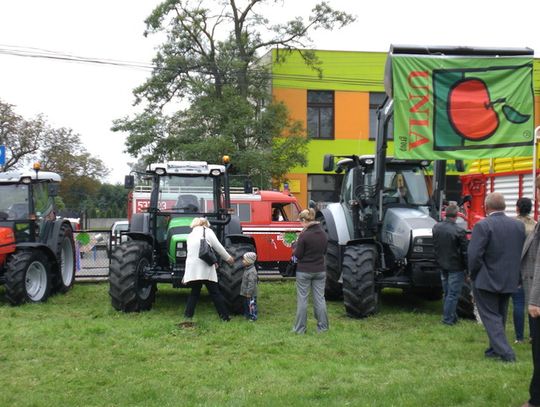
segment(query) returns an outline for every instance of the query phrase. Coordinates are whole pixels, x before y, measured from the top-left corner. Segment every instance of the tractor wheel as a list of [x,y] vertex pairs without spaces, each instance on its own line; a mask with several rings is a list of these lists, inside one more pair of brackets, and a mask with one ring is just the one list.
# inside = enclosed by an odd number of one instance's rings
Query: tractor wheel
[[470,319],[475,320],[476,318],[474,311],[474,303],[472,293],[472,285],[470,281],[466,281],[463,285],[460,298],[459,297],[457,308],[457,313],[459,317],[466,319]]
[[244,254],[251,251],[256,251],[253,245],[245,243],[240,243],[225,247],[228,253],[235,259],[235,263],[232,266],[225,262],[222,262],[218,270],[218,276],[220,291],[224,298],[227,307],[231,313],[238,314],[242,314],[242,298],[240,295],[240,291],[244,268],[243,269],[242,259]]
[[152,248],[147,242],[135,241],[128,241],[117,246],[112,254],[109,272],[109,281],[110,287],[109,291],[112,305],[116,310],[126,312],[137,312],[150,310],[155,300],[156,288],[156,284],[150,281],[144,280],[143,275],[144,268],[151,265],[152,253]]
[[343,281],[343,289],[344,303],[347,315],[354,318],[364,318],[377,312],[379,294],[375,284],[375,272],[377,252],[375,245],[369,244],[361,244],[359,245],[346,247],[344,252],[342,269]]
[[[329,239],[325,258],[326,268],[325,298],[329,300],[341,300],[343,297],[343,290],[342,283],[339,282],[340,277],[339,256],[339,244]],[[322,228],[329,237],[328,230],[325,218],[322,216],[318,218]]]
[[47,300],[51,289],[51,274],[49,258],[40,250],[22,250],[14,253],[7,262],[5,276],[6,277],[5,284],[6,297],[12,305],[18,305],[25,302],[43,302]]
[[339,245],[335,242],[329,241],[325,258],[326,268],[325,298],[329,300],[341,300],[343,297],[343,288],[342,283],[339,282],[340,275],[339,262]]
[[75,272],[75,249],[72,230],[68,225],[63,224],[60,229],[58,237],[58,243],[56,252],[56,256],[58,265],[58,270],[53,277],[53,290],[62,293],[67,292],[72,286],[74,282]]

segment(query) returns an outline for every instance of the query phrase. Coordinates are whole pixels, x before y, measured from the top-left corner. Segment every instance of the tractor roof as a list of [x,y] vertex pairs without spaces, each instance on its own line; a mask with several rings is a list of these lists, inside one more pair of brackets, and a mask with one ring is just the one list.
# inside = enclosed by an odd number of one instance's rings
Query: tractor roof
[[41,180],[42,181],[57,182],[61,182],[61,177],[56,173],[45,171],[26,170],[24,171],[9,171],[11,172],[0,173],[0,183],[14,183],[23,182],[23,179],[29,179],[33,181]]
[[164,170],[166,175],[167,174],[202,175],[216,175],[216,169],[220,173],[225,173],[225,165],[212,165],[202,161],[170,161],[165,163],[157,163],[149,165],[146,170],[147,173],[155,173],[160,171],[158,170]]

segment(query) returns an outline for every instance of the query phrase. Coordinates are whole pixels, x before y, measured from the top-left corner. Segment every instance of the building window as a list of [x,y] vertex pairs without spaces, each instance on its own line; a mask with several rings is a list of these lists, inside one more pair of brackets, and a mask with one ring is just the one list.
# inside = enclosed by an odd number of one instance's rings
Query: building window
[[[385,99],[386,95],[384,92],[370,92],[369,97],[369,140],[376,140],[377,130],[377,117],[376,112],[380,105],[381,106]],[[393,141],[393,116],[389,124],[389,130],[388,139]]]
[[308,175],[308,201],[312,201],[316,203],[321,203],[338,202],[340,193],[342,178],[343,180],[343,175],[339,174],[320,174],[316,175]]
[[315,91],[307,90],[307,117],[308,137],[315,139],[334,139],[334,91]]

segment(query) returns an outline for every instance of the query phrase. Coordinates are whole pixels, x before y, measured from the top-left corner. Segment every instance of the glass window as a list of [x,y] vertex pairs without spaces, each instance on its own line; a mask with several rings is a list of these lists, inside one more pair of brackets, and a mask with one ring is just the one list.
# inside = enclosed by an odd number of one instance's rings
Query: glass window
[[307,117],[308,137],[316,139],[334,139],[334,91],[312,91],[308,90],[307,97]]
[[48,190],[48,183],[40,183],[38,184],[34,184],[33,189],[34,207],[37,218],[45,218],[52,213],[54,208],[53,201],[52,197],[49,197]]
[[248,203],[231,203],[231,206],[234,212],[233,214],[239,217],[240,222],[250,222],[251,220],[251,205]]
[[313,201],[316,203],[322,202],[326,203],[331,202],[339,202],[339,194],[343,177],[341,174],[315,174],[313,175],[308,175],[308,200]]
[[[377,130],[377,117],[376,112],[380,105],[381,106],[385,99],[387,95],[383,92],[371,92],[369,95],[369,140],[376,140]],[[393,139],[393,116],[389,124],[389,130],[388,139],[391,140]]]
[[204,213],[202,212],[213,210],[214,190],[214,186],[215,178],[208,176],[204,176],[192,177],[168,175],[160,178],[160,192],[158,204],[158,208],[162,210],[169,210],[182,213]]
[[0,217],[11,220],[20,219],[27,219],[28,215],[29,203],[28,204],[29,192],[28,185],[20,184],[5,184],[0,186]]
[[295,204],[291,203],[272,203],[272,222],[291,221],[297,221],[299,216],[299,212],[298,208]]
[[384,185],[387,196],[398,198],[403,197],[408,204],[419,205],[426,205],[429,199],[425,176],[423,172],[419,170],[404,170],[402,171],[387,171],[385,174],[385,183]]

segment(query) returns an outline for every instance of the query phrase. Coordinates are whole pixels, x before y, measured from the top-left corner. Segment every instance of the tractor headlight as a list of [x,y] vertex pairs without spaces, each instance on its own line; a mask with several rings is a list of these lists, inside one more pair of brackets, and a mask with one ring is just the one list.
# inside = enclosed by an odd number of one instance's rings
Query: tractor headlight
[[184,242],[177,242],[176,249],[176,257],[186,257],[187,255],[187,250],[186,243]]
[[419,253],[423,253],[424,249],[423,246],[413,246],[413,252]]

